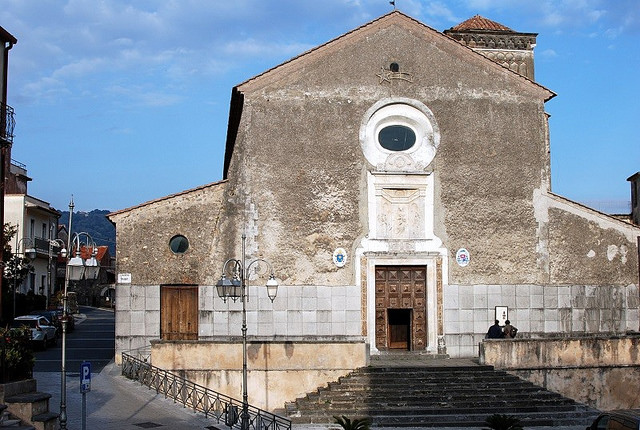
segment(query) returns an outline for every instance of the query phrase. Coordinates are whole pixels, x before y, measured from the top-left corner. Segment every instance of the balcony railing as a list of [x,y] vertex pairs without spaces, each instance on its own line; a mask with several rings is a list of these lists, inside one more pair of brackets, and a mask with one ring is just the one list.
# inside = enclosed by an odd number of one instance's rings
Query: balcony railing
[[15,123],[14,113],[14,109],[10,106],[0,102],[0,144],[4,145],[13,143]]
[[[134,357],[126,353],[122,353],[122,374],[127,378],[138,381],[159,393],[195,411],[200,412],[222,424],[233,429],[241,428],[240,412],[242,411],[242,402],[210,389],[187,380],[180,376],[154,366],[147,362]],[[248,430],[291,430],[291,421],[285,418],[249,405],[248,410],[249,415]]]
[[49,254],[49,246],[51,245],[52,256],[57,256],[60,251],[61,251],[62,247],[56,243],[52,243],[47,239],[39,238],[35,237],[33,241],[34,243],[34,247],[38,254],[42,254],[47,255]]

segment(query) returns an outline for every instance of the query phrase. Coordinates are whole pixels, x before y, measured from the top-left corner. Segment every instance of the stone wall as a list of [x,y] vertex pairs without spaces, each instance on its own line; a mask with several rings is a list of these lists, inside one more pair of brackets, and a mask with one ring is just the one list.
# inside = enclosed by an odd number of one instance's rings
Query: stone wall
[[[532,200],[533,191],[546,182],[548,162],[544,100],[553,94],[488,60],[437,32],[399,16],[374,23],[244,83],[236,88],[243,98],[237,136],[227,150],[229,162],[225,218],[233,221],[222,225],[226,237],[237,237],[236,215],[243,213],[251,228],[248,239],[271,262],[281,257],[278,266],[284,282],[292,284],[335,285],[352,283],[358,269],[350,257],[343,268],[336,268],[331,259],[334,250],[342,246],[351,257],[362,239],[370,233],[367,174],[388,172],[389,166],[372,165],[363,155],[360,139],[370,109],[380,103],[424,105],[433,113],[432,126],[440,129],[441,139],[432,161],[428,156],[401,170],[413,174],[434,175],[435,206],[428,218],[434,220],[434,234],[442,239],[452,261],[449,274],[454,283],[540,283],[536,262],[537,235]],[[455,264],[455,250],[465,247],[471,252],[473,264],[466,271]],[[406,79],[385,79],[385,72],[393,60]]]
[[640,407],[640,395],[637,388],[640,383],[640,334],[618,337],[574,337],[558,339],[512,339],[484,340],[479,344],[480,362],[505,370],[522,378],[598,409],[603,410]]
[[548,222],[549,283],[556,284],[619,285],[638,284],[638,239],[640,235],[639,227],[602,214],[552,194],[548,200],[549,205],[547,210]]
[[[285,402],[294,400],[349,373],[353,370],[368,365],[368,354],[363,340],[345,341],[317,340],[307,337],[285,341],[250,341],[247,346],[248,390],[250,404],[266,410],[272,410],[284,407]],[[242,341],[237,339],[227,339],[220,341],[174,341],[168,342],[160,341],[152,343],[152,364],[165,370],[175,371],[189,380],[237,399],[242,399]]]
[[[354,286],[283,286],[279,288],[277,297],[272,303],[266,295],[265,287],[251,285],[248,289],[247,318],[248,335],[271,338],[278,337],[299,338],[307,336],[318,337],[360,339],[363,334],[363,315],[361,309],[360,289]],[[148,347],[151,341],[160,339],[160,286],[136,286],[118,285],[116,289],[116,359],[119,363],[121,353]],[[214,286],[199,286],[199,304],[198,339],[204,341],[216,338],[241,335],[242,313],[242,303],[229,300],[225,303],[218,296]]]
[[563,335],[591,333],[621,333],[640,330],[639,312],[640,298],[638,285],[622,286],[587,286],[581,285],[567,286],[514,285],[447,285],[444,290],[444,314],[447,351],[451,357],[474,357],[478,355],[477,347],[494,321],[496,306],[508,306],[508,319],[519,329],[519,337],[538,338],[554,333]]
[[[218,182],[146,203],[137,207],[109,214],[109,219],[116,224],[117,239],[116,260],[116,272],[131,274],[131,285],[184,284],[213,284],[220,274],[225,257],[218,257],[215,241],[218,237],[218,226],[222,205],[222,196],[226,183]],[[184,253],[173,253],[169,246],[171,238],[179,234],[187,238],[189,245]]]

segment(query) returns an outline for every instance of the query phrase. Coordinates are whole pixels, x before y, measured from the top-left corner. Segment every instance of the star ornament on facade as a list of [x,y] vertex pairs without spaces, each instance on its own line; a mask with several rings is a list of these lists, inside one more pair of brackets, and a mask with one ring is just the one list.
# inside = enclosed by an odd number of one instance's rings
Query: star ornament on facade
[[379,79],[379,85],[386,81],[390,83],[392,79],[393,80],[403,80],[409,82],[413,82],[413,78],[410,73],[400,72],[396,72],[382,68],[380,73],[376,74]]

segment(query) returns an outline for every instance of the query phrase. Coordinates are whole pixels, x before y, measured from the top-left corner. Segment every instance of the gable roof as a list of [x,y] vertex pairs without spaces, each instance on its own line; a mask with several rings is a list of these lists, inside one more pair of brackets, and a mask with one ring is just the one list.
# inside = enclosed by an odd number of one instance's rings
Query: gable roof
[[161,197],[160,198],[148,201],[135,206],[112,212],[105,216],[113,223],[112,216],[116,216],[125,213],[133,211],[153,204],[159,202],[171,199],[176,197],[203,190],[204,189],[220,186],[226,183],[226,180],[219,181],[207,184],[191,189],[176,193]]
[[[477,56],[490,67],[496,67],[502,70],[508,70],[515,77],[534,85],[547,94],[545,102],[557,95],[550,90],[534,81],[525,77],[514,71],[497,63],[441,32],[399,11],[395,10],[369,22],[346,33],[275,66],[237,85],[234,89],[240,93],[245,92],[277,79],[281,75],[297,69],[320,56],[330,53],[344,45],[385,27],[395,24],[416,28],[439,38],[446,43],[450,43]],[[512,32],[514,31],[498,23],[476,15],[476,16],[458,25],[475,26],[485,25],[498,27]]]
[[15,44],[17,43],[17,39],[2,27],[0,25],[0,40],[2,40],[11,44]]

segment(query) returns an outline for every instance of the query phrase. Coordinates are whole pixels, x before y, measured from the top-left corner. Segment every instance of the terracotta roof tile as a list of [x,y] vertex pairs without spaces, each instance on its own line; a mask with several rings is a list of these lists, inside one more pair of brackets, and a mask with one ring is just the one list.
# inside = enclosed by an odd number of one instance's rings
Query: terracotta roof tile
[[514,32],[513,30],[501,24],[483,17],[479,15],[476,15],[471,18],[451,28],[450,31],[458,31],[481,30],[501,31],[508,32]]
[[[83,259],[87,259],[91,257],[94,251],[93,247],[89,247],[82,245],[80,248],[80,255]],[[104,258],[105,254],[109,251],[107,246],[96,246],[96,251],[97,253],[96,258],[99,262]]]

